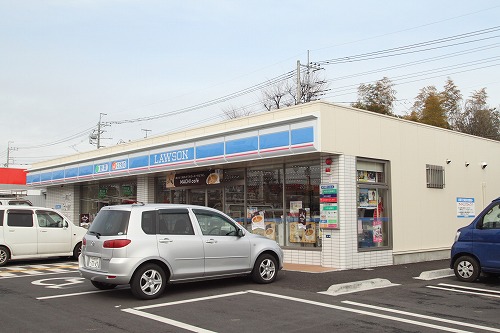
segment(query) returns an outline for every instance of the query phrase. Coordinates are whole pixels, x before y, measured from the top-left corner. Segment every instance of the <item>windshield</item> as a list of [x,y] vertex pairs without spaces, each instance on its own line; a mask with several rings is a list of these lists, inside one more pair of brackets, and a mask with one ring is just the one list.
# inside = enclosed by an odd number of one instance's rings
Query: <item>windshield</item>
[[101,210],[97,215],[90,227],[88,233],[97,235],[102,236],[107,236],[126,235],[130,216],[130,211],[110,210]]

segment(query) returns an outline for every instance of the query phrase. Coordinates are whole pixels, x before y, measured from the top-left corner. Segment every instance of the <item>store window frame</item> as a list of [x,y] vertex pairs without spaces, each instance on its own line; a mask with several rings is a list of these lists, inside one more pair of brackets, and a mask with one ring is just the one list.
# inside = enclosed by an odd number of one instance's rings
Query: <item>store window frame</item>
[[[377,190],[377,196],[379,191],[383,191],[385,196],[383,199],[383,209],[385,216],[387,219],[387,245],[364,247],[360,247],[359,240],[357,243],[357,251],[361,252],[382,251],[393,250],[393,227],[391,199],[390,172],[390,165],[389,161],[365,158],[358,157],[356,160],[356,186],[357,190],[356,209],[356,220],[359,221],[360,215],[359,217],[360,207],[359,198],[360,190],[366,189],[368,190],[373,189]],[[374,163],[382,166],[381,179],[379,179],[379,175],[375,175],[375,181],[371,182],[365,181],[360,181],[359,171],[358,166],[361,163]],[[357,231],[357,235],[359,235],[358,225]]]

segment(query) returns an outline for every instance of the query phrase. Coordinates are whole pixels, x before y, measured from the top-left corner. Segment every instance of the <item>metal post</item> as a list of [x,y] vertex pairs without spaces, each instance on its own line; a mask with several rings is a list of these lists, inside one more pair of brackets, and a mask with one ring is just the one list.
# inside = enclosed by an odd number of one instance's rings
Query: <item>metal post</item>
[[296,95],[297,101],[296,99],[296,104],[300,104],[301,96],[301,89],[300,72],[300,60],[297,60],[297,90]]

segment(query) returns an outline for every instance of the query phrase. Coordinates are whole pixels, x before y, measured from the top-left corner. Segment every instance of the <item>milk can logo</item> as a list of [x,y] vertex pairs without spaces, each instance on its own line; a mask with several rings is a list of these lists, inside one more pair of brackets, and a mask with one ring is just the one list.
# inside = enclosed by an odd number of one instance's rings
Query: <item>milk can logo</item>
[[106,164],[99,164],[94,166],[94,171],[96,174],[99,173],[108,172],[109,170],[109,166],[106,162]]

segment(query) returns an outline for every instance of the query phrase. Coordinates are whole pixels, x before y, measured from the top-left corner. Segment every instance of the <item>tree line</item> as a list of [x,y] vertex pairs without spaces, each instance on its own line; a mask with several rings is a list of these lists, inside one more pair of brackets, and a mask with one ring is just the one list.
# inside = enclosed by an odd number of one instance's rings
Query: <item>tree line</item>
[[[498,110],[489,106],[487,102],[487,93],[485,88],[474,91],[468,98],[464,99],[463,95],[451,78],[448,78],[441,90],[432,85],[421,89],[416,97],[409,113],[401,118],[434,126],[453,130],[477,136],[500,141],[500,114]],[[371,84],[361,84],[358,88],[358,100],[350,105],[354,107],[395,117],[393,110],[396,99],[396,92],[393,84],[389,78],[385,77]]]

